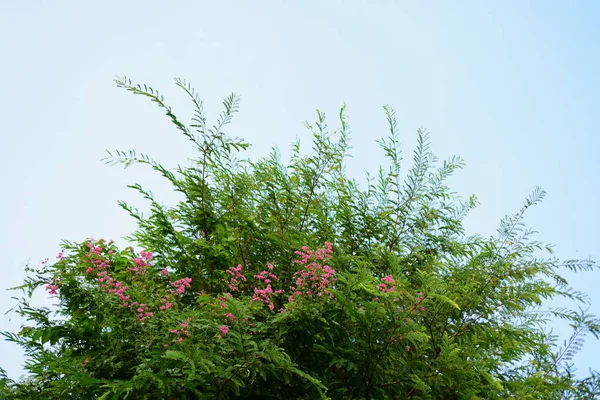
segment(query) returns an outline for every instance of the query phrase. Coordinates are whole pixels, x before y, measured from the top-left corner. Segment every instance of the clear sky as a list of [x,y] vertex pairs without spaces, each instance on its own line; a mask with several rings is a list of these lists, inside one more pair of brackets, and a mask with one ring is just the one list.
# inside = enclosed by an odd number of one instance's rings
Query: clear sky
[[[395,107],[408,160],[418,127],[426,127],[431,133],[434,151],[443,158],[459,154],[469,166],[452,180],[453,188],[465,196],[475,192],[482,204],[467,220],[470,233],[493,234],[502,215],[516,211],[536,184],[547,190],[547,200],[528,215],[527,222],[541,232],[539,238],[554,243],[559,257],[600,259],[599,163],[600,149],[600,3],[593,1],[339,1],[101,1],[4,1],[0,2],[0,250],[3,254],[0,302],[3,312],[15,304],[4,289],[21,283],[25,262],[38,265],[44,257],[54,257],[62,239],[80,241],[87,237],[118,239],[135,229],[133,221],[117,205],[118,198],[144,205],[125,185],[139,181],[167,203],[174,198],[157,176],[140,167],[125,170],[103,166],[104,149],[136,149],[172,166],[189,156],[189,146],[154,105],[114,87],[113,76],[123,74],[159,89],[182,116],[191,115],[191,108],[172,83],[174,76],[192,81],[204,100],[209,117],[220,112],[220,100],[233,91],[242,94],[242,109],[228,132],[254,144],[250,155],[263,156],[273,144],[285,149],[296,136],[310,140],[301,122],[314,119],[316,107],[334,118],[344,101],[348,105],[354,148],[348,171],[358,177],[382,160],[374,140],[387,134],[382,105]],[[595,314],[600,314],[600,271],[573,277],[573,286],[590,294]],[[21,374],[22,354],[12,345],[0,342],[0,364],[13,376]],[[599,367],[600,344],[591,338],[575,361],[580,370]],[[18,329],[21,321],[0,314],[0,330]]]

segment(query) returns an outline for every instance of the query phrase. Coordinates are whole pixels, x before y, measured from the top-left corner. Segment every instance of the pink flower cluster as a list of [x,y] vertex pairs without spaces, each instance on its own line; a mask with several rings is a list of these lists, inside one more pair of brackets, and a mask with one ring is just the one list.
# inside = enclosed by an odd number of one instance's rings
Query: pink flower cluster
[[[59,295],[58,291],[59,287],[56,283],[50,282],[48,282],[45,288],[48,290],[48,294],[51,295]],[[58,254],[56,258],[60,261],[64,259],[64,249],[62,249]],[[45,258],[42,262],[41,264],[43,265],[47,265],[49,261],[49,258]]]
[[89,249],[90,249],[90,253],[94,254],[98,256],[102,253],[102,249],[103,250],[101,246],[96,246],[94,242],[90,242],[88,245]]
[[327,265],[323,265],[331,256],[333,252],[331,242],[325,242],[325,248],[321,248],[314,252],[309,249],[308,246],[304,246],[301,251],[296,251],[295,253],[301,258],[294,262],[305,267],[295,273],[296,277],[295,285],[289,288],[294,292],[288,299],[289,302],[293,302],[294,298],[301,295],[314,296],[319,297],[328,294],[330,298],[332,295],[329,289],[336,281],[335,276],[336,271]]
[[172,303],[168,301],[168,299],[166,297],[162,299],[162,300],[164,304],[160,306],[160,310],[167,310],[171,308],[172,308]]
[[85,272],[89,275],[94,272],[102,271],[106,270],[110,268],[110,263],[109,259],[101,256],[103,250],[101,246],[97,246],[96,243],[103,243],[101,242],[95,242],[93,241],[87,244],[89,249],[87,256],[89,257],[89,261],[92,265],[88,266]]
[[[121,303],[120,307],[122,308],[135,306],[133,304],[129,304],[130,296],[125,294],[125,292],[128,288],[128,286],[122,282],[114,280],[105,269],[97,273],[97,279],[100,288],[111,294],[113,294],[118,297]],[[91,268],[89,266],[88,270]]]
[[180,328],[168,331],[172,334],[178,335],[177,341],[180,343],[183,341],[183,336],[190,336],[190,332],[186,329],[188,328],[191,321],[190,317],[183,322],[179,324]]
[[[143,321],[143,320],[154,315],[154,313],[148,311],[148,306],[145,304],[139,304],[138,309],[137,307],[138,318]],[[133,302],[131,306],[135,306],[135,301],[134,303]]]
[[130,296],[128,295],[124,295],[124,293],[127,289],[128,287],[124,284],[123,283],[118,281],[114,285],[114,287],[108,289],[108,293],[114,294],[114,295],[118,297],[121,301],[122,302],[121,307],[126,307],[127,303],[130,298]]
[[330,258],[333,253],[332,246],[333,248],[332,242],[324,242],[325,248],[319,248],[314,252],[307,246],[303,246],[301,251],[295,251],[295,254],[299,255],[300,259],[293,262],[303,265],[307,264],[313,258],[320,261],[325,261]]
[[187,277],[171,282],[171,287],[172,285],[175,289],[170,290],[169,292],[177,296],[178,295],[185,293],[186,289],[191,287],[192,278]]
[[276,280],[278,280],[278,277],[272,273],[273,268],[274,268],[272,264],[268,264],[267,266],[268,270],[264,270],[262,271],[258,274],[254,275],[254,279],[255,278],[266,283],[271,283],[271,279]]
[[143,251],[140,253],[140,257],[133,258],[132,260],[135,266],[127,269],[137,274],[144,274],[149,266],[151,266],[150,262],[153,258],[153,254],[151,252]]
[[269,283],[266,288],[262,289],[255,287],[254,290],[254,295],[251,300],[254,301],[258,301],[268,305],[269,310],[273,310],[275,308],[271,296],[274,295],[278,295],[284,292],[284,291],[280,289],[274,291]]
[[396,290],[396,282],[392,275],[388,275],[381,278],[383,282],[378,285],[377,284],[377,289],[384,293],[390,293]]
[[[144,303],[139,304],[135,301],[131,302],[131,296],[126,294],[128,287],[124,282],[117,281],[109,274],[110,264],[110,260],[102,255],[104,250],[100,244],[104,241],[89,241],[88,246],[87,261],[92,264],[86,269],[86,275],[95,274],[99,287],[107,292],[116,296],[121,302],[120,308],[128,307],[132,310],[136,311],[138,318],[142,321],[154,315],[154,312],[150,311],[148,305]],[[184,278],[170,283],[173,289],[169,289],[165,295],[161,298],[163,304],[158,308],[163,311],[173,308],[172,298],[185,292],[187,288],[191,287],[191,278]],[[137,279],[145,275],[151,265],[153,254],[148,251],[142,251],[139,257],[133,257],[131,260],[135,266],[128,268],[128,271],[133,272],[132,279]],[[164,276],[169,274],[168,270],[165,268],[158,273]],[[112,255],[113,251],[109,250],[107,255]]]
[[226,336],[229,330],[229,327],[227,325],[223,325],[223,326],[218,327],[219,331],[221,337]]
[[235,315],[231,313],[227,313],[223,315],[227,318],[227,319],[231,321],[235,321],[236,319]]
[[241,273],[242,265],[238,265],[237,267],[231,267],[225,272],[230,275],[228,285],[230,292],[234,292],[238,290],[239,286],[242,281],[246,281],[246,276]]
[[232,296],[231,293],[226,293],[222,296],[217,296],[217,300],[219,301],[220,305],[221,308],[225,309],[227,304],[226,304],[228,299],[233,297]]
[[272,264],[267,264],[267,270],[264,270],[254,276],[254,278],[258,280],[267,284],[266,288],[261,289],[257,287],[254,288],[254,295],[251,300],[261,302],[268,306],[269,310],[273,310],[275,308],[274,304],[272,300],[272,295],[278,295],[283,293],[284,291],[280,289],[278,290],[273,290],[271,283],[273,281],[278,281],[278,277],[272,272],[274,268]]
[[51,283],[47,284],[46,288],[48,291],[49,295],[58,295],[58,292],[59,286],[58,286],[54,284]]

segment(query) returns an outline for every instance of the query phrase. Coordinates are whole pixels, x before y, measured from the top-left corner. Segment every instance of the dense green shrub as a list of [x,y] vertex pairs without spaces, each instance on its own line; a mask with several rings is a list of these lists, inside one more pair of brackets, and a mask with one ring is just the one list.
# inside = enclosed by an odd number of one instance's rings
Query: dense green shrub
[[[479,399],[504,398],[533,399],[591,398],[600,393],[597,374],[580,381],[573,376],[569,362],[586,333],[599,334],[598,321],[584,312],[546,307],[548,300],[559,297],[585,303],[585,296],[572,290],[558,272],[594,268],[591,261],[560,261],[552,256],[552,248],[536,241],[522,222],[525,211],[543,198],[544,192],[536,189],[518,213],[503,220],[496,237],[466,236],[461,223],[468,211],[477,205],[474,197],[462,201],[445,186],[446,179],[464,164],[458,157],[439,163],[430,152],[427,132],[419,131],[413,166],[404,172],[394,111],[385,107],[390,133],[380,144],[388,161],[362,188],[346,174],[344,164],[350,146],[344,108],[339,115],[340,128],[330,133],[321,112],[312,126],[313,148],[307,153],[295,142],[289,164],[284,164],[276,148],[268,157],[254,161],[241,158],[248,144],[225,135],[223,129],[238,110],[238,98],[233,95],[224,100],[224,111],[213,128],[206,123],[200,99],[186,82],[175,80],[196,107],[191,125],[181,122],[155,90],[118,78],[118,86],[156,102],[197,150],[197,158],[171,172],[148,156],[131,151],[109,153],[108,164],[146,164],[170,182],[183,199],[172,207],[162,205],[141,185],[132,185],[151,205],[147,217],[126,203],[119,203],[140,225],[128,240],[145,251],[138,253],[105,240],[65,243],[56,261],[30,270],[17,310],[28,322],[20,332],[3,334],[26,350],[28,378],[15,382],[3,376],[0,393],[8,399],[428,399]],[[575,333],[561,348],[547,325],[557,318],[569,321]],[[59,302],[53,310],[30,304],[32,292],[41,287]]]

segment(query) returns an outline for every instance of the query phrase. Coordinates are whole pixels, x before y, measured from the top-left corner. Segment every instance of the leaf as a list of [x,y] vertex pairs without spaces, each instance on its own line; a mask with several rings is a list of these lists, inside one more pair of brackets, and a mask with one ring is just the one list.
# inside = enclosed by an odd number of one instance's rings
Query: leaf
[[109,395],[113,394],[112,393],[111,391],[108,391],[104,393],[103,392],[102,396],[99,397],[98,400],[107,400]]
[[174,360],[187,361],[188,357],[182,352],[177,350],[167,350],[164,355],[163,358]]
[[33,331],[34,332],[32,336],[31,337],[32,341],[36,342],[37,341],[40,339],[45,331],[43,328],[38,328]]
[[431,298],[440,300],[440,301],[453,307],[458,310],[460,310],[460,308],[458,304],[447,296],[435,293],[430,293],[427,295]]

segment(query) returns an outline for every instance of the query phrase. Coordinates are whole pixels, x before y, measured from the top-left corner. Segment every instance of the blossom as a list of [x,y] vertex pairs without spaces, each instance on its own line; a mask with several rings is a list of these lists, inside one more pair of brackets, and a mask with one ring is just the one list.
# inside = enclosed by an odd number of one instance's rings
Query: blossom
[[217,300],[219,301],[221,309],[222,308],[226,308],[227,299],[232,297],[231,293],[226,293],[222,296],[217,296]]
[[377,284],[377,289],[381,291],[381,292],[388,293],[392,292],[396,290],[396,285],[395,287],[396,282],[392,275],[387,275],[380,279],[384,282],[378,285]]
[[238,290],[239,285],[241,281],[246,281],[246,276],[241,273],[242,265],[238,265],[237,267],[231,267],[225,272],[229,275],[230,275],[229,279],[228,286],[231,292],[234,292]]
[[276,295],[283,293],[283,290],[278,290],[274,291],[271,284],[267,284],[267,288],[261,289],[255,287],[254,290],[255,295],[251,299],[251,301],[258,301],[268,305],[269,310],[273,310],[275,306],[271,298],[272,293]]
[[171,287],[172,285],[175,289],[174,290],[170,290],[170,292],[176,295],[183,294],[187,288],[191,287],[192,278],[186,277],[186,278],[180,279],[174,282],[171,282]]
[[310,296],[320,297],[327,294],[332,298],[332,293],[328,290],[336,281],[335,275],[336,271],[328,265],[323,265],[323,262],[330,258],[332,253],[332,244],[326,241],[325,248],[321,248],[314,252],[306,246],[302,246],[302,251],[294,252],[301,257],[293,262],[304,266],[304,268],[296,272],[295,286],[289,288],[295,293],[288,297],[288,301],[292,302],[295,296],[302,294]]
[[182,323],[180,323],[180,325],[182,328],[186,328],[188,327],[191,320],[189,317],[188,319],[187,319]]
[[138,318],[142,321],[144,321],[146,318],[151,317],[155,314],[154,313],[148,311],[148,307],[147,305],[142,303],[141,305],[140,303],[138,309],[137,307]]
[[220,332],[221,336],[223,336],[227,334],[229,330],[229,327],[227,325],[223,325],[218,328]]
[[223,315],[228,319],[232,321],[235,321],[236,318],[234,314],[230,313],[227,313]]
[[52,284],[48,284],[47,286],[46,284],[46,289],[49,291],[49,295],[58,295],[58,292],[59,286]]

